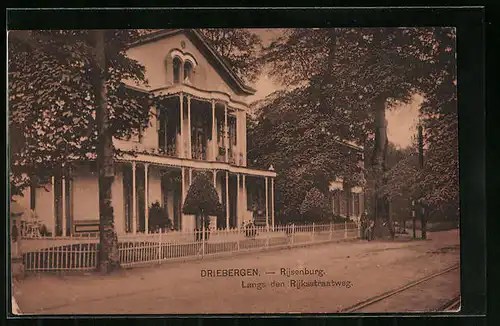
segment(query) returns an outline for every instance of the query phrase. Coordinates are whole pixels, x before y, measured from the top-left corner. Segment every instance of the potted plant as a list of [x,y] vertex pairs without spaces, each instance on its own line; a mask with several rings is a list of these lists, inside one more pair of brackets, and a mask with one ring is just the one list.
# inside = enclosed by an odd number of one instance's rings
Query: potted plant
[[252,221],[249,221],[248,223],[244,225],[245,235],[248,238],[255,238],[257,234],[257,230]]
[[168,217],[168,213],[166,209],[162,207],[158,200],[150,206],[149,211],[149,231],[155,231],[163,229],[170,229],[172,226],[172,222]]

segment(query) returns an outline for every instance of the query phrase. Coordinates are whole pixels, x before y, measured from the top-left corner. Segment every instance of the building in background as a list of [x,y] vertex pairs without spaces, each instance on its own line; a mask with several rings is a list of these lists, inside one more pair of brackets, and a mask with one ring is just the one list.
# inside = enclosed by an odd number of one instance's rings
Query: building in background
[[[331,181],[329,187],[330,193],[331,207],[333,215],[336,216],[350,219],[358,223],[365,209],[364,173],[361,173],[359,180],[361,185],[357,186],[351,186],[345,182],[342,178],[339,177]],[[340,145],[348,147],[356,152],[359,158],[358,165],[364,171],[364,148],[352,142],[340,140],[336,140]]]

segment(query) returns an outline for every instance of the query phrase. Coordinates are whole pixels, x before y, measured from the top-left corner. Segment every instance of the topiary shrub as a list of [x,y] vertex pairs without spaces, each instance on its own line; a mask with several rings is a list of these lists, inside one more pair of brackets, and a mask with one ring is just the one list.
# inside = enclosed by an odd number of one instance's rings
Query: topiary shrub
[[301,205],[300,209],[300,213],[304,216],[304,220],[311,222],[323,222],[329,219],[328,205],[326,201],[326,197],[324,195],[321,191],[314,187],[307,192],[305,197]]
[[[200,231],[204,226],[206,234],[206,238],[208,240],[210,220],[207,216],[222,216],[223,212],[222,204],[219,202],[219,198],[216,190],[212,183],[210,177],[204,172],[198,174],[193,181],[193,182],[188,191],[183,207],[183,214],[195,215],[196,221],[196,231]],[[196,232],[197,235],[196,240],[201,240],[201,232]]]
[[159,201],[155,201],[149,209],[149,231],[155,231],[166,228],[170,229],[172,227],[172,223],[168,216],[168,213],[166,209],[160,205]]

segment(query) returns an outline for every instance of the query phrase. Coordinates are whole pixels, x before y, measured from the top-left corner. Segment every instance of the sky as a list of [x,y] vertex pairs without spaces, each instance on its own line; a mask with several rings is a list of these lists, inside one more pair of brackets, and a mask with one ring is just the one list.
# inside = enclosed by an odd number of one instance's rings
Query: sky
[[[406,105],[400,105],[386,112],[386,116],[388,123],[388,135],[389,141],[399,147],[403,148],[409,146],[417,132],[416,125],[418,117],[418,110],[423,99],[420,95],[415,95],[410,103]],[[262,99],[273,92],[283,87],[270,78],[269,77],[264,69],[259,78],[253,86],[258,91],[248,99],[250,103],[254,101]],[[274,38],[281,35],[281,29],[253,29],[262,39],[265,46]]]

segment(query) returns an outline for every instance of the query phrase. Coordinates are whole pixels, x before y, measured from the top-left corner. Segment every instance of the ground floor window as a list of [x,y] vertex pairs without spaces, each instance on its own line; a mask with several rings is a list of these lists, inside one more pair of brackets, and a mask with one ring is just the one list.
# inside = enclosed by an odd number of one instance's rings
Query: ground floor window
[[132,232],[132,174],[132,166],[123,166],[123,192],[124,206],[125,228],[125,232]]
[[354,193],[353,196],[354,197],[353,199],[354,205],[353,203],[354,209],[354,214],[355,216],[359,216],[360,214],[360,194],[358,193]]
[[341,191],[340,196],[341,196],[340,205],[340,215],[342,216],[346,216],[347,214],[348,199],[346,195],[345,191]]

